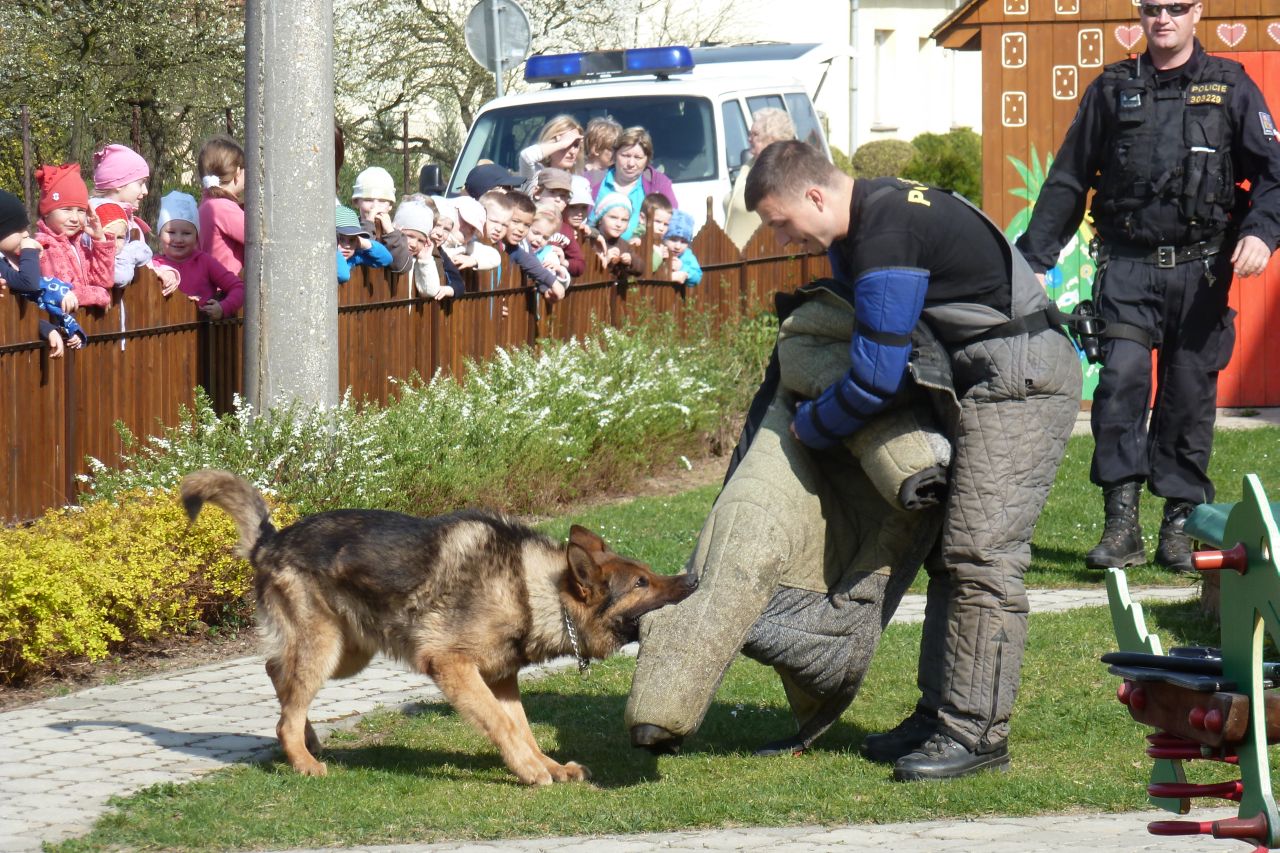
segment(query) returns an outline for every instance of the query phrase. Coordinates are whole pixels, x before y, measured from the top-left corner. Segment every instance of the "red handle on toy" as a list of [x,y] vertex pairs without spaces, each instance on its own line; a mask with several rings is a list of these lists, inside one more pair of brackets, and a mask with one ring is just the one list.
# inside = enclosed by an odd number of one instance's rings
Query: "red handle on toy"
[[1222,762],[1229,764],[1238,764],[1238,756],[1233,754],[1223,755],[1213,753],[1203,754],[1198,746],[1149,746],[1146,750],[1146,754],[1151,758],[1175,760],[1210,760]]
[[1201,797],[1212,797],[1236,801],[1240,801],[1243,795],[1243,783],[1239,780],[1212,784],[1168,783],[1153,783],[1148,786],[1148,794],[1156,798],[1183,799]]
[[1224,550],[1204,550],[1193,553],[1192,558],[1193,565],[1196,570],[1201,571],[1234,570],[1243,575],[1247,569],[1248,557],[1246,549],[1243,543],[1239,543],[1230,549]]

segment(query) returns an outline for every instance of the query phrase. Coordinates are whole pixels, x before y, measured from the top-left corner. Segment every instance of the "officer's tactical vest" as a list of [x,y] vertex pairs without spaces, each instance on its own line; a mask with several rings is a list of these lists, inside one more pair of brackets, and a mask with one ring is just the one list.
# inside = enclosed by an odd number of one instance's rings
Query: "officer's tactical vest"
[[[1232,89],[1245,75],[1239,63],[1202,53],[1198,75],[1180,88],[1176,86],[1157,87],[1155,70],[1148,66],[1140,69],[1141,59],[1129,59],[1107,66],[1101,77],[1102,97],[1110,119],[1111,136],[1092,209],[1103,238],[1149,242],[1153,229],[1175,235],[1180,245],[1210,239],[1223,231],[1236,199],[1231,153],[1232,132],[1227,108]],[[1179,100],[1177,111],[1160,110],[1161,116],[1181,115],[1181,121],[1157,119],[1157,101]],[[1169,221],[1144,222],[1144,215]]]

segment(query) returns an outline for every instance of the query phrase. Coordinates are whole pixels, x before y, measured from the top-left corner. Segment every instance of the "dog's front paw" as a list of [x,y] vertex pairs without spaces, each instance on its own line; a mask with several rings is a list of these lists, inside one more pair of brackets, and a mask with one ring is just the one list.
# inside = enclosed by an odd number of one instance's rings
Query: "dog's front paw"
[[556,765],[556,768],[552,769],[552,774],[556,782],[583,782],[587,781],[592,777],[588,768],[573,761],[569,761],[562,765]]
[[294,769],[299,773],[305,776],[316,777],[323,777],[327,775],[327,765],[323,762],[313,759],[309,761],[304,761],[293,764]]
[[521,783],[532,786],[542,786],[549,785],[558,780],[554,778],[551,772],[540,763],[520,768],[513,767],[511,768]]

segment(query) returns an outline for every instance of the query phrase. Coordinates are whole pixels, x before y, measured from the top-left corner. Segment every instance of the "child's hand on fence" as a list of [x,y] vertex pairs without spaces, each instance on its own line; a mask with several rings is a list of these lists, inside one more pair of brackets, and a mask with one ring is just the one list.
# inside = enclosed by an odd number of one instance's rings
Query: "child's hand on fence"
[[222,319],[224,315],[221,303],[211,298],[199,306],[198,311],[213,320],[218,320]]
[[460,270],[471,269],[477,266],[478,262],[474,256],[465,253],[461,253],[453,257],[454,265]]
[[181,277],[179,271],[166,267],[159,267],[155,271],[161,282],[162,289],[161,290],[163,296],[168,297],[179,287]]
[[60,333],[56,329],[50,331],[47,340],[50,350],[50,358],[58,358],[62,356],[64,352],[64,347],[63,340]]
[[455,295],[453,287],[446,285],[442,285],[434,297],[435,301],[442,301],[446,299],[451,298]]
[[64,314],[69,314],[74,312],[78,309],[79,305],[78,299],[73,291],[68,291],[63,297],[61,301],[61,307]]

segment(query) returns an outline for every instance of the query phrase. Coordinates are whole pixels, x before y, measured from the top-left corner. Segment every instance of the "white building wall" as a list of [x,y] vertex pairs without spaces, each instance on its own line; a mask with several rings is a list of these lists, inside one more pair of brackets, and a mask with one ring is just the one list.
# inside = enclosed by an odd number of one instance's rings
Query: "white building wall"
[[[981,133],[981,63],[978,51],[961,52],[942,49],[927,36],[955,7],[955,0],[795,0],[790,4],[771,0],[737,0],[731,40],[752,41],[823,42],[854,46],[856,55],[851,84],[851,61],[839,58],[833,64],[815,104],[828,121],[830,144],[849,153],[868,141],[885,138],[910,139],[923,132],[944,133],[955,127],[968,127]],[[702,0],[693,4],[711,12],[723,6],[723,0]]]

